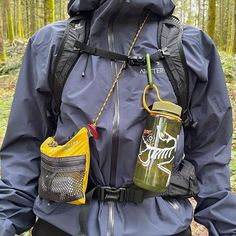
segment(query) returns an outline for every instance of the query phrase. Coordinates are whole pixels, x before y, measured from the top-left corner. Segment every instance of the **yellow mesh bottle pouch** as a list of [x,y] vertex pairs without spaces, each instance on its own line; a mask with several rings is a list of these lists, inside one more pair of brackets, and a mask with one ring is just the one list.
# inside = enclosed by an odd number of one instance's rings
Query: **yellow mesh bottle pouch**
[[63,145],[58,145],[54,138],[52,137],[47,138],[42,144],[40,148],[41,154],[41,172],[39,180],[39,196],[45,199],[57,202],[67,202],[73,204],[79,205],[85,203],[85,196],[88,180],[90,161],[89,136],[87,128],[82,128],[76,135]]

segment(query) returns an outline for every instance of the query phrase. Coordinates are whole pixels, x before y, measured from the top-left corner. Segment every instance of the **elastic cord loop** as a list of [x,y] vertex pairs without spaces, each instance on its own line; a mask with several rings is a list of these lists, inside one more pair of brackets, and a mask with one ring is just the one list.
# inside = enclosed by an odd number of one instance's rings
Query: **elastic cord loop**
[[182,121],[180,117],[176,115],[167,113],[165,112],[154,111],[150,110],[146,102],[146,94],[148,89],[151,90],[149,89],[154,89],[156,91],[157,99],[162,102],[165,103],[169,104],[173,104],[172,102],[163,100],[161,99],[160,94],[158,88],[154,83],[152,86],[148,85],[144,88],[144,90],[142,98],[143,107],[152,115],[161,115],[170,117],[174,119],[175,119],[180,122]]
[[154,88],[156,92],[158,100],[162,101],[162,99],[160,97],[159,91],[156,85],[154,83],[151,88],[150,84],[149,86],[148,84],[144,89],[142,99],[143,106],[149,113],[153,113],[153,111],[149,109],[149,108],[146,102],[146,95],[148,88],[149,90]]

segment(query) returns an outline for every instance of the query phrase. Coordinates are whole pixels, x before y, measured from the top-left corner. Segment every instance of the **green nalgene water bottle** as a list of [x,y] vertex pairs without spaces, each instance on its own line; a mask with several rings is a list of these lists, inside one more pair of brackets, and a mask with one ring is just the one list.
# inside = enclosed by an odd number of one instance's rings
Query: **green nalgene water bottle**
[[162,101],[160,102],[156,102],[153,104],[152,111],[148,117],[146,126],[142,136],[139,153],[137,160],[133,181],[138,187],[155,192],[165,192],[167,189],[170,180],[173,163],[175,156],[177,144],[181,126],[181,121],[180,117],[182,108],[174,103]]

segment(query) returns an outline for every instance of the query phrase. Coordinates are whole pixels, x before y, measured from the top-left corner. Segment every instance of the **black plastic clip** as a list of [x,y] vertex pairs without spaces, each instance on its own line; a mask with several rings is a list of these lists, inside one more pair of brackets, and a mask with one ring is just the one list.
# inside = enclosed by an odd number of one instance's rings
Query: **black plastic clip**
[[166,56],[170,56],[170,53],[167,47],[166,47],[162,49],[157,50],[161,53],[162,57],[163,58]]
[[157,62],[164,59],[166,56],[170,56],[170,53],[167,47],[166,47],[162,49],[158,49],[157,52],[151,55],[151,61],[153,62]]
[[128,64],[132,66],[142,66],[146,65],[146,61],[145,57],[138,56],[136,57],[128,57],[127,61],[127,65]]
[[81,43],[77,41],[75,41],[73,50],[81,54],[84,52],[82,48],[81,47]]
[[184,128],[188,128],[190,127],[194,129],[197,127],[198,123],[198,122],[193,120],[192,116],[191,116],[189,111],[187,108],[184,112],[183,110],[182,117],[182,121]]
[[126,189],[124,188],[115,188],[107,186],[102,186],[98,188],[98,192],[97,196],[98,200],[103,201],[113,201],[124,202],[125,200],[125,195]]

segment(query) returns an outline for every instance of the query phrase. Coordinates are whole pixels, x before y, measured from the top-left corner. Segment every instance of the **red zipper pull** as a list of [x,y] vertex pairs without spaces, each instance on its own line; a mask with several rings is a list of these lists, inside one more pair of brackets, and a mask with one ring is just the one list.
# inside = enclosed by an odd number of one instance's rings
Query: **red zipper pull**
[[89,124],[87,125],[90,132],[90,133],[94,138],[95,139],[97,140],[99,137],[96,127],[94,124]]

